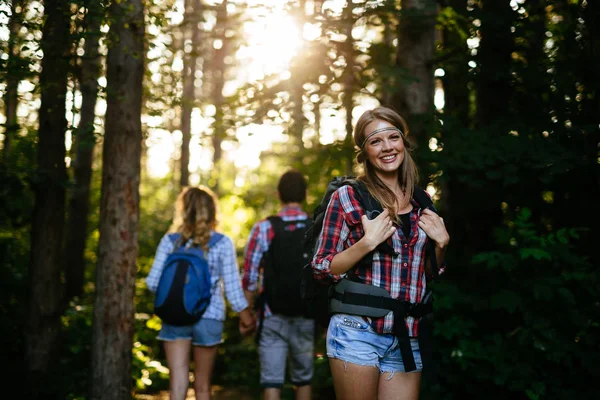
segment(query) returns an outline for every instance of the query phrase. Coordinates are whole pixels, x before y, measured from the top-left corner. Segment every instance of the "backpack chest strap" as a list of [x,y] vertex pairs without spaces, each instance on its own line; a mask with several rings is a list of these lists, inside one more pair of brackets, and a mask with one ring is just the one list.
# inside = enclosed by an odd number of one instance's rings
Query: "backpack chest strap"
[[[392,311],[400,310],[400,314],[404,316],[410,316],[416,318],[421,318],[431,312],[433,308],[431,303],[426,304],[422,303],[413,303],[393,298],[360,293],[356,293],[348,291],[340,292],[333,290],[331,297],[343,303],[343,304],[361,306]],[[370,315],[363,315],[368,317]]]

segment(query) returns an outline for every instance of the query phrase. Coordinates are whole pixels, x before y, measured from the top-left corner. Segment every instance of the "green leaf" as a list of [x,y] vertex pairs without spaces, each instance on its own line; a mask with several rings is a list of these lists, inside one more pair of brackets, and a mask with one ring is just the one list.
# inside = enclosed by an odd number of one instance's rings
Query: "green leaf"
[[529,208],[523,208],[520,216],[523,221],[525,221],[529,220],[531,216],[531,212]]
[[575,304],[575,301],[576,303],[575,297],[571,291],[566,288],[562,287],[557,289],[558,292],[565,301],[570,304]]
[[519,308],[522,302],[520,296],[515,292],[507,290],[501,290],[491,296],[490,301],[490,307],[493,309],[504,309],[510,312],[514,312],[515,310]]
[[546,251],[542,249],[536,248],[524,248],[520,250],[520,257],[524,260],[529,258],[533,258],[537,260],[551,260],[552,258],[550,254]]

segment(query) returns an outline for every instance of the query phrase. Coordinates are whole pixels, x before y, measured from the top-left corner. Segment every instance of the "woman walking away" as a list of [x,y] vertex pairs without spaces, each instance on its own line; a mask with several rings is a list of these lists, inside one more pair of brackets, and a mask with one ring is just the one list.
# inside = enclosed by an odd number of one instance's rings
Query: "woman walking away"
[[159,243],[152,268],[146,280],[147,287],[156,294],[169,255],[176,249],[192,249],[191,253],[201,250],[206,257],[210,274],[210,300],[200,319],[188,325],[171,325],[163,321],[158,337],[163,343],[170,375],[170,400],[184,400],[187,394],[189,383],[190,353],[193,348],[194,376],[194,388],[196,400],[210,399],[210,383],[218,346],[222,341],[223,324],[225,317],[225,301],[222,286],[233,310],[240,313],[240,330],[251,330],[256,324],[242,290],[235,249],[232,241],[229,237],[215,232],[216,222],[217,204],[215,195],[207,188],[188,187],[181,192],[176,203],[176,215],[169,233],[165,234]]
[[[383,106],[364,112],[356,124],[353,138],[358,149],[357,160],[364,170],[355,184],[343,185],[334,192],[328,205],[313,262],[313,272],[317,278],[338,280],[330,303],[333,313],[327,332],[327,350],[337,398],[345,400],[365,400],[418,399],[422,365],[419,341],[419,317],[426,313],[427,282],[434,270],[442,273],[445,266],[443,262],[449,237],[441,217],[424,205],[432,205],[429,196],[415,185],[417,181],[417,168],[410,154],[410,143],[406,141],[408,130],[407,123],[394,111]],[[383,297],[380,303],[368,302],[371,307],[361,306],[361,298]],[[379,203],[381,212],[376,214],[362,204]],[[430,240],[434,243],[431,253],[425,251]],[[347,293],[337,295],[342,286]],[[365,203],[365,196],[371,201]]]

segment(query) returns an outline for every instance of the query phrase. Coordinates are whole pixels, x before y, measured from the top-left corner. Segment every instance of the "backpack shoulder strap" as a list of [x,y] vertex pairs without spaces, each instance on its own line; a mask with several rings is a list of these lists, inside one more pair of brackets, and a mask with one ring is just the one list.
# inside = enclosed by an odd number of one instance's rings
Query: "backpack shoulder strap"
[[175,250],[184,245],[184,243],[181,243],[182,235],[178,232],[175,232],[168,234],[169,239],[170,239],[174,246],[173,250]]
[[220,233],[216,232],[213,232],[209,239],[208,246],[211,247],[215,245],[217,243],[222,239],[224,238],[224,235]]
[[383,212],[383,208],[379,202],[371,195],[364,183],[358,180],[351,180],[347,183],[351,185],[357,195],[359,201],[363,207],[368,217],[371,219],[375,217],[380,213]]
[[[437,214],[438,212],[429,196],[421,187],[415,186],[414,189],[414,194],[413,196],[416,201],[421,209],[425,209],[428,208],[433,211]],[[435,246],[433,240],[429,240],[427,244],[426,251],[426,257],[428,257],[431,263],[431,267],[432,271],[433,279],[435,279],[439,276],[439,272],[437,264],[437,258],[435,252]]]
[[178,240],[181,236],[182,235],[178,232],[172,232],[174,233],[170,233],[167,235],[171,241],[173,241]]
[[421,187],[415,186],[414,188],[414,192],[413,197],[422,209],[424,209],[428,208],[437,213],[437,210],[428,194]]
[[273,215],[266,218],[270,222],[274,232],[275,236],[279,236],[284,230],[285,223],[281,217],[276,215]]
[[[372,196],[363,182],[355,179],[351,179],[346,182],[351,185],[355,192],[361,205],[364,209],[366,214],[369,219],[373,219],[378,215],[383,212],[383,208],[379,202]],[[378,250],[385,253],[392,254],[394,253],[394,248],[385,241],[377,246]]]

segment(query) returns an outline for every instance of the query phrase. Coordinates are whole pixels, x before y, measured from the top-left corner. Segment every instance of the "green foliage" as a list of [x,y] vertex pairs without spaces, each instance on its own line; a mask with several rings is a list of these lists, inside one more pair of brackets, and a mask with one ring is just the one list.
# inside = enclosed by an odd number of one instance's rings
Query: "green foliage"
[[[598,182],[598,55],[597,8],[588,1],[516,2],[510,20],[484,14],[480,1],[463,9],[453,6],[462,2],[445,2],[436,19],[443,36],[428,67],[444,69],[445,108],[442,113],[426,115],[418,122],[427,128],[414,155],[423,177],[422,184],[434,183],[438,202],[451,233],[447,272],[436,285],[438,381],[424,381],[423,399],[496,398],[540,399],[593,398],[594,378],[598,378],[598,262],[592,230],[599,224],[592,190]],[[235,129],[253,122],[270,121],[291,132],[298,121],[291,87],[300,82],[306,128],[315,130],[318,111],[340,114],[343,96],[350,90],[382,101],[398,86],[413,78],[395,67],[395,36],[399,2],[353,2],[355,21],[328,9],[308,22],[319,24],[323,34],[305,42],[291,66],[289,80],[275,75],[246,85],[225,100],[223,125],[228,143],[235,142]],[[20,117],[11,152],[0,167],[0,320],[6,338],[2,358],[12,363],[3,377],[19,386],[24,374],[24,328],[27,311],[30,226],[37,150],[35,110],[41,87],[19,92],[20,105],[30,115]],[[200,182],[220,190],[219,229],[233,238],[241,262],[251,224],[277,211],[276,182],[282,172],[291,166],[302,170],[309,182],[306,210],[314,209],[332,176],[352,173],[353,148],[346,143],[321,144],[316,136],[302,145],[291,139],[262,153],[260,167],[240,169],[233,163],[222,162],[218,169],[200,172]],[[152,298],[143,281],[150,269],[158,241],[171,224],[173,205],[179,189],[173,172],[160,180],[142,174],[132,380],[135,393],[154,393],[169,386],[163,350],[156,338],[161,322],[152,315]],[[101,188],[100,167],[96,164],[91,187],[85,294],[67,305],[62,316],[62,360],[51,372],[52,388],[64,399],[84,399],[89,388],[90,345]],[[147,3],[148,51],[144,98],[145,116],[163,117],[162,128],[173,132],[180,116],[182,77],[175,60],[184,53],[180,26],[168,25],[169,12],[176,4],[171,0]],[[239,337],[236,314],[228,310],[223,343],[218,354],[214,384],[240,387],[258,398],[258,363],[254,339]],[[42,7],[36,2],[27,6],[28,21],[19,13],[20,35],[14,38],[18,56],[0,57],[0,81],[11,77],[36,83]],[[507,76],[505,86],[511,89],[506,106],[490,111],[499,116],[486,125],[475,119],[480,103],[482,65]],[[500,42],[494,38],[471,49],[464,42],[480,37],[481,25],[491,20],[512,28],[511,57],[496,63],[499,52],[481,51]],[[334,397],[323,337],[318,337],[315,362],[314,399]],[[350,24],[375,34],[372,43],[355,38],[355,54],[341,38]],[[199,48],[198,68],[210,65],[213,36]],[[208,67],[199,74],[202,92],[209,92],[214,74]],[[353,87],[344,87],[349,56],[355,58]],[[214,99],[204,93],[194,104],[203,114]],[[228,34],[232,51],[241,42],[240,29]],[[211,126],[200,138],[201,146],[212,146]],[[9,41],[0,41],[0,53],[8,55]],[[214,9],[206,7],[203,24],[213,17]],[[144,118],[147,130],[154,129],[155,118]],[[283,398],[292,399],[291,385],[285,385]],[[242,24],[237,16],[230,22]]]
[[84,298],[78,303],[72,302],[65,311],[62,317],[62,338],[63,354],[69,356],[62,357],[59,366],[52,372],[53,380],[57,389],[57,398],[72,399],[84,399],[89,389],[91,357],[93,308],[91,304],[92,298]]
[[[496,250],[478,254],[467,264],[450,265],[447,276],[435,286],[437,317],[436,335],[440,340],[439,353],[442,386],[428,389],[428,395],[440,399],[471,397],[486,393],[488,399],[503,398],[553,399],[572,398],[585,399],[592,398],[593,390],[588,383],[600,374],[598,348],[599,326],[598,313],[598,274],[588,258],[574,251],[574,242],[579,238],[580,228],[562,228],[550,233],[539,233],[531,221],[531,212],[524,208],[497,236]],[[464,386],[464,376],[469,376],[469,384]]]
[[135,381],[135,385],[134,390],[138,393],[154,392],[160,390],[168,390],[169,384],[169,371],[166,365],[159,342],[156,337],[160,328],[160,320],[156,317],[146,313],[136,313],[135,322],[134,346],[132,350],[133,354],[132,377]]

